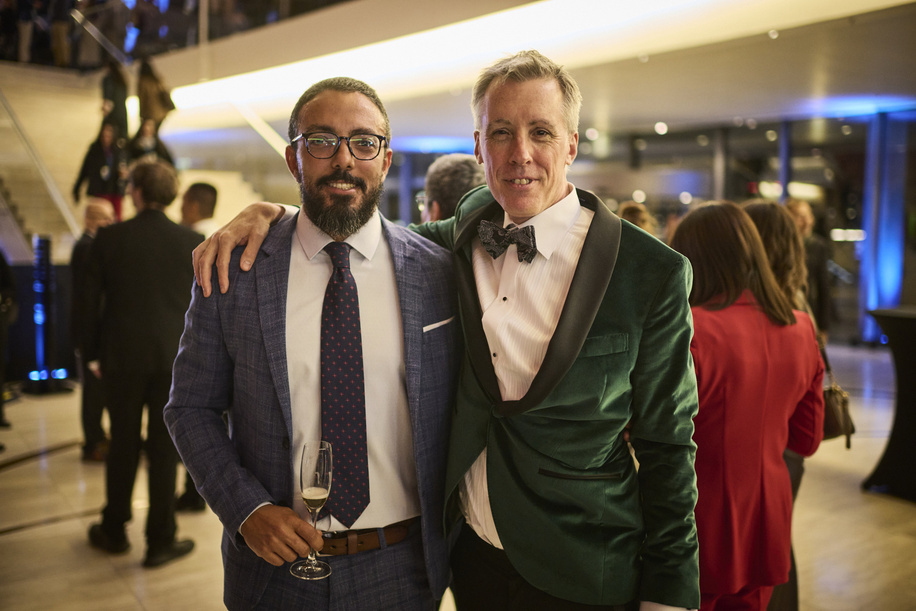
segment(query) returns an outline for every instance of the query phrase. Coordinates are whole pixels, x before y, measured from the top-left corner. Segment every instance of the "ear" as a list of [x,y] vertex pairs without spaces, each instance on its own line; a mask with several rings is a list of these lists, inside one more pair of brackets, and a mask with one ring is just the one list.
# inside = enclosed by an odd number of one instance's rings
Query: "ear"
[[301,178],[298,165],[298,161],[295,150],[292,145],[287,145],[285,152],[285,156],[288,169],[297,182],[301,182]]
[[429,210],[428,208],[429,217],[430,221],[435,221],[442,220],[441,208],[438,201],[433,201],[428,204]]
[[386,149],[383,160],[383,165],[382,169],[383,175],[383,180],[387,175],[388,171],[391,165],[393,157],[393,152],[390,147],[386,147]]
[[578,132],[571,134],[568,155],[566,164],[570,166],[575,159],[577,155],[577,151],[579,136]]
[[474,147],[474,154],[479,165],[484,163],[481,151],[480,134],[480,130],[475,130],[474,135],[475,146]]

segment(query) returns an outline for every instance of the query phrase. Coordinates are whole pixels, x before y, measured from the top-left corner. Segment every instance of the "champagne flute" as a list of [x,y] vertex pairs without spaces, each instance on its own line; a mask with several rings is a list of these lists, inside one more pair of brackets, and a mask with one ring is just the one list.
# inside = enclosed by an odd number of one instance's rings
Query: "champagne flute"
[[[332,456],[331,443],[324,441],[305,442],[302,453],[300,475],[301,496],[310,513],[313,527],[317,527],[318,514],[328,498],[330,492],[332,476]],[[316,550],[312,549],[307,559],[296,562],[290,568],[291,574],[298,578],[308,580],[324,579],[331,574],[331,568],[326,562],[316,560]]]

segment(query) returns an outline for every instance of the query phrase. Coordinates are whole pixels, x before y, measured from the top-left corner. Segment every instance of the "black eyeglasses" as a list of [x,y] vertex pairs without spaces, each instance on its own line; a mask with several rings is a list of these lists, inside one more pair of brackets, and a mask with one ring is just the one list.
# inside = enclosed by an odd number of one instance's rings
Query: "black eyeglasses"
[[327,159],[333,157],[337,152],[341,141],[345,140],[352,156],[357,159],[366,161],[375,159],[381,151],[383,144],[387,141],[386,137],[373,134],[360,134],[347,137],[324,132],[315,132],[306,134],[300,134],[291,140],[291,145],[300,140],[304,141],[306,148],[310,155],[318,159]]

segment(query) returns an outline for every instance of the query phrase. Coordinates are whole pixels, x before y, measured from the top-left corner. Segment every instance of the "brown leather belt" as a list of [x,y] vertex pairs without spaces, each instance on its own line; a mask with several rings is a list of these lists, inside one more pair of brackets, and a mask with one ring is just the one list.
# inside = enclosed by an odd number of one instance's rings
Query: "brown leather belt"
[[380,529],[365,529],[333,532],[324,534],[324,544],[319,554],[324,555],[348,555],[381,548],[380,531],[384,539],[385,546],[390,546],[401,542],[407,537],[411,526],[419,522],[419,516],[386,526]]

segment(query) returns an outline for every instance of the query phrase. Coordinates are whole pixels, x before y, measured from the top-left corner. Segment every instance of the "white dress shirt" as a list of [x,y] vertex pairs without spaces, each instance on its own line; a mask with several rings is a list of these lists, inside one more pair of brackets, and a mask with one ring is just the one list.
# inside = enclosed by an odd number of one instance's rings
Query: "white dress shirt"
[[[377,210],[372,218],[356,233],[345,239],[351,245],[350,264],[359,295],[365,385],[370,503],[351,529],[378,528],[420,515],[411,423],[406,392],[402,323],[393,262],[389,245],[383,235],[380,215]],[[321,249],[333,240],[316,227],[303,211],[299,215],[292,243],[286,313],[286,345],[293,428],[292,443],[293,489],[299,491],[299,457],[304,441],[321,439],[320,406],[320,333],[322,305],[327,284],[332,272],[331,258]],[[338,531],[347,528],[332,517],[318,523],[321,530]],[[307,520],[308,512],[298,493],[294,498],[294,509]]]
[[[534,226],[538,253],[531,263],[518,262],[517,247],[513,244],[498,259],[493,259],[482,246],[478,238],[474,238],[472,262],[482,314],[482,324],[487,340],[502,399],[507,401],[521,399],[527,392],[543,361],[550,340],[558,323],[594,212],[581,206],[573,186],[565,198],[518,226]],[[503,549],[492,515],[487,484],[486,447],[465,475],[460,487],[460,499],[465,519],[479,537],[497,548]],[[643,600],[639,611],[673,611],[677,608]],[[512,222],[505,215],[503,227]]]

